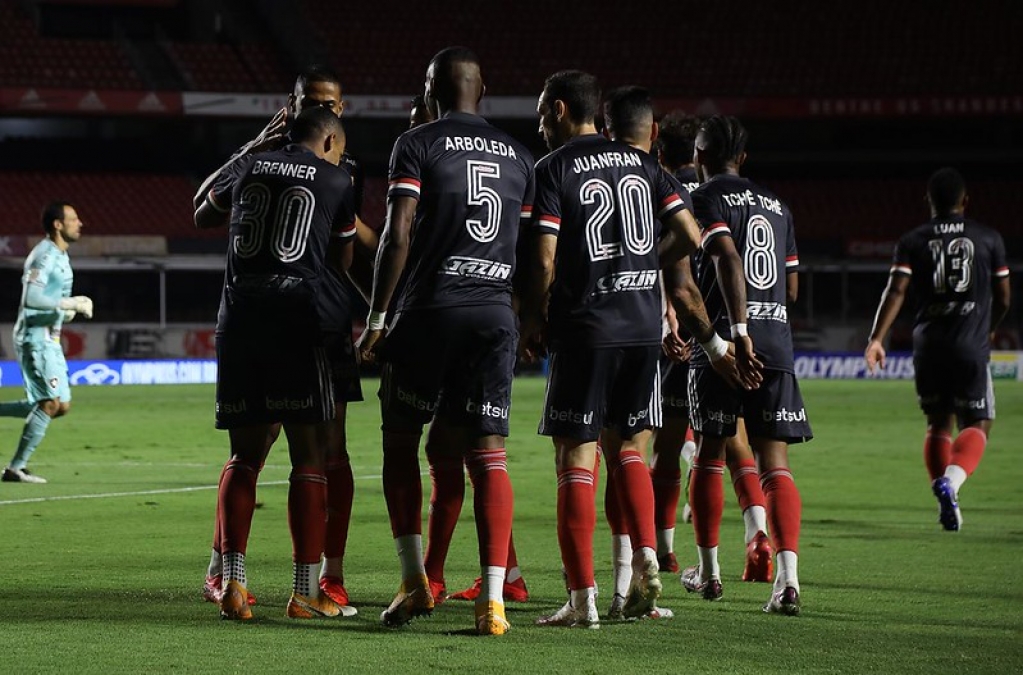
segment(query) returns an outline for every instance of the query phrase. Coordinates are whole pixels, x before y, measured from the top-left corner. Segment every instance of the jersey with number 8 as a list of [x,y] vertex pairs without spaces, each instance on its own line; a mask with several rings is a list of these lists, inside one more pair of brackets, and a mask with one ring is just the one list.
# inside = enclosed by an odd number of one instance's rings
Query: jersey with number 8
[[[768,369],[792,372],[794,367],[791,334],[787,311],[786,276],[799,265],[791,213],[786,205],[769,191],[747,179],[736,175],[720,174],[692,192],[694,213],[703,231],[701,249],[705,248],[717,237],[730,236],[743,263],[747,295],[747,324],[757,355]],[[694,257],[694,272],[704,298],[708,313],[719,335],[729,339],[729,322],[712,260],[701,250]],[[695,365],[707,365],[706,355],[700,349],[692,358]]]
[[960,216],[935,219],[910,231],[901,238],[895,249],[892,272],[910,276],[914,292],[919,304],[914,327],[914,351],[984,360],[988,359],[992,290],[995,280],[1008,275],[1004,242],[995,230]]
[[529,217],[534,191],[532,157],[526,148],[479,116],[453,111],[438,120],[406,132],[395,142],[390,162],[388,200],[409,196],[419,202],[414,220],[403,285],[394,311],[492,304],[510,305],[517,242],[521,219]]

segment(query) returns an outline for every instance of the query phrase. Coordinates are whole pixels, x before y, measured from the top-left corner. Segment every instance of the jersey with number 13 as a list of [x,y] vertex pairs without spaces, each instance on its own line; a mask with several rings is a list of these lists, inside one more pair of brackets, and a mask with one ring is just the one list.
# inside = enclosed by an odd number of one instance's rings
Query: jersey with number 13
[[498,304],[510,305],[520,222],[530,214],[534,190],[533,161],[528,149],[477,115],[452,111],[439,119],[406,132],[394,144],[390,161],[388,201],[407,196],[418,201],[405,271],[405,282],[395,305],[396,311],[444,307]]
[[1009,275],[1003,238],[995,230],[961,216],[934,219],[901,237],[895,249],[892,273],[911,276],[912,286],[919,305],[914,328],[914,350],[947,355],[954,353],[961,356],[986,360],[990,351],[988,335],[990,330],[992,287],[996,280]]

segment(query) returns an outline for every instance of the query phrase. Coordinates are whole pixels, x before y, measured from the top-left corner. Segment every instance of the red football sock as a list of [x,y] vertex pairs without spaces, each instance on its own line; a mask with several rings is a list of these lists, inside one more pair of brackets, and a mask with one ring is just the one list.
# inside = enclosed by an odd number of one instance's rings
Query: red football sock
[[513,533],[510,532],[509,537],[508,555],[506,569],[510,570],[518,566],[518,562],[514,542]]
[[952,444],[949,464],[953,464],[962,468],[968,476],[974,472],[979,464],[985,451],[987,436],[982,430],[975,427],[968,427],[961,431]]
[[223,483],[228,470],[231,460],[228,460],[225,464],[220,475],[218,483],[218,496],[215,513],[215,522],[212,546],[213,552],[222,553],[221,514],[221,509],[219,493],[223,486]]
[[224,467],[218,491],[218,513],[220,540],[219,545],[222,553],[245,553],[256,501],[256,484],[258,476],[258,469],[239,460],[231,459]]
[[653,488],[655,511],[655,525],[658,530],[671,529],[676,526],[676,514],[681,493],[681,483],[680,452],[662,452],[657,455],[654,463],[650,470],[650,475]]
[[628,525],[624,515],[619,496],[619,482],[618,471],[615,465],[608,463],[608,477],[606,483],[604,495],[604,504],[605,516],[612,536],[629,535]]
[[656,532],[654,524],[654,494],[649,472],[641,454],[635,450],[626,450],[619,453],[616,475],[618,500],[632,543],[633,551],[643,548],[657,549]]
[[697,457],[693,463],[689,494],[696,542],[699,547],[710,548],[718,546],[720,528],[723,512],[723,476],[725,464],[724,460],[707,460]]
[[462,457],[429,458],[432,488],[427,529],[428,540],[424,563],[427,575],[431,579],[437,581],[443,580],[446,558],[463,503],[465,490],[465,482]]
[[345,458],[329,464],[326,468],[327,492],[327,513],[326,530],[323,553],[326,558],[344,558],[354,497],[354,479],[350,461]]
[[420,433],[401,433],[389,432],[385,430],[383,434],[383,466],[382,471],[383,487],[394,538],[405,535],[422,534],[422,488],[418,454]]
[[931,481],[943,476],[946,468],[950,462],[952,451],[952,439],[950,434],[940,431],[934,431],[929,429],[925,435],[924,452],[924,461]]
[[467,454],[465,463],[474,489],[474,509],[479,546],[481,567],[504,567],[507,563],[512,524],[513,504],[513,492],[506,465],[506,452],[504,448],[492,449],[475,449]]
[[595,527],[596,515],[593,486],[593,473],[585,469],[573,468],[558,472],[558,489],[557,512],[558,537],[563,563],[568,579],[569,588],[577,590],[594,587],[593,554],[593,535]]
[[319,564],[324,547],[327,513],[327,479],[321,471],[307,467],[293,469],[290,476],[290,484],[288,496],[288,519],[293,545],[293,561],[302,564]]
[[780,467],[762,474],[761,481],[766,501],[767,520],[776,552],[788,550],[798,554],[799,539],[801,524],[801,498],[790,471]]
[[760,482],[756,461],[752,458],[739,461],[736,465],[729,465],[733,487],[742,512],[752,506],[758,506],[765,507],[766,501]]

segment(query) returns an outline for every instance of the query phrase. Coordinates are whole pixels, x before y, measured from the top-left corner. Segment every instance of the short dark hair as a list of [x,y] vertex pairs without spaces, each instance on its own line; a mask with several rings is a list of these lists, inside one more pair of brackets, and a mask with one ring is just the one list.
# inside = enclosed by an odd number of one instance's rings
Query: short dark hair
[[675,168],[688,164],[693,161],[695,139],[701,124],[700,119],[681,110],[675,110],[664,116],[660,122],[656,146],[662,154],[665,163],[670,167]]
[[48,235],[54,233],[53,222],[57,220],[63,221],[65,217],[65,209],[68,207],[75,208],[69,202],[61,200],[54,200],[47,204],[42,211],[41,217],[43,229]]
[[550,108],[555,100],[562,100],[566,105],[569,118],[576,123],[586,123],[594,120],[598,110],[601,94],[597,78],[591,74],[576,70],[564,70],[553,74],[545,80],[544,87],[546,94],[545,102]]
[[706,144],[703,150],[711,164],[722,166],[738,158],[744,152],[748,137],[748,133],[737,118],[730,116],[715,115],[703,122],[699,131],[705,135]]
[[937,214],[942,216],[950,214],[966,193],[966,183],[960,172],[951,167],[944,167],[934,172],[929,179],[927,187],[928,196],[932,206]]
[[323,82],[336,84],[340,89],[342,86],[340,76],[329,66],[322,64],[313,64],[302,70],[296,79],[295,85],[295,89],[304,89],[308,84],[318,82]]
[[648,89],[638,86],[631,85],[616,88],[606,97],[603,107],[605,126],[618,135],[630,136],[641,130],[642,126],[652,124],[653,120],[653,106]]
[[410,101],[410,109],[412,109],[425,106],[425,100],[423,94],[415,94]]
[[455,63],[470,63],[479,66],[480,62],[478,57],[472,50],[467,47],[461,46],[450,46],[443,49],[433,56],[430,63],[435,65],[435,67],[447,67]]
[[290,133],[293,141],[299,143],[318,140],[332,134],[344,135],[343,127],[339,117],[329,109],[321,107],[314,107],[303,110],[295,120]]

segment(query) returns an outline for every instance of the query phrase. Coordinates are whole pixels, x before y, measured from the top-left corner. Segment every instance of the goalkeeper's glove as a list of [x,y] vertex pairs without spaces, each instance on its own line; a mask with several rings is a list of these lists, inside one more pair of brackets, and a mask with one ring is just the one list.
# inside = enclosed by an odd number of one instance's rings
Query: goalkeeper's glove
[[77,313],[74,309],[65,309],[61,311],[63,316],[62,321],[64,323],[68,323],[72,321],[76,317]]
[[59,303],[58,307],[62,310],[72,310],[90,320],[93,315],[93,301],[87,296],[73,296],[66,298],[62,298]]

